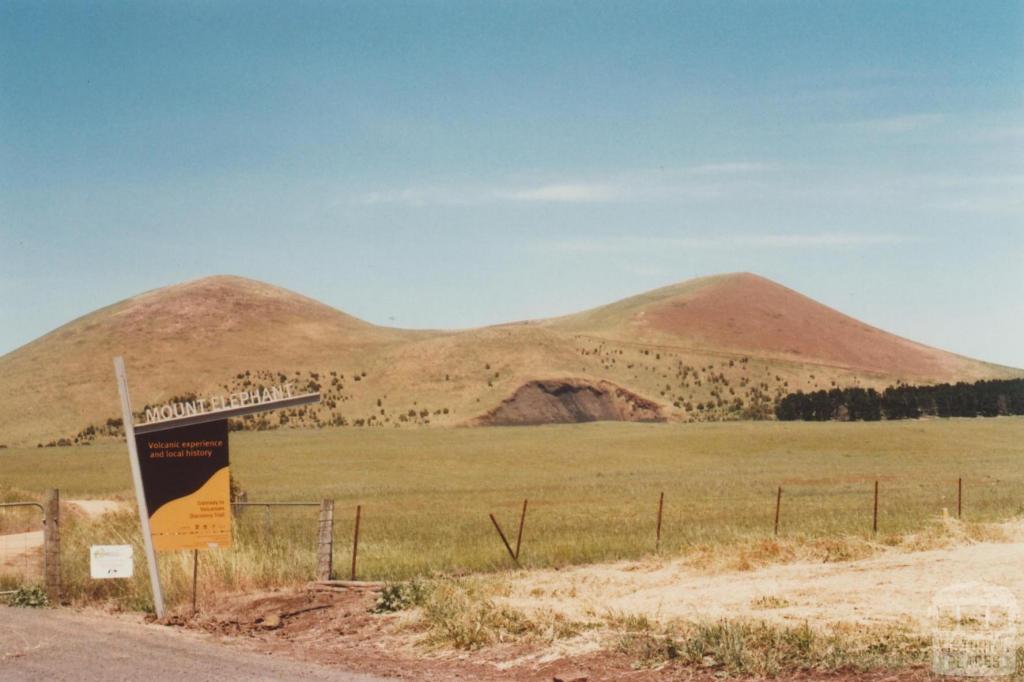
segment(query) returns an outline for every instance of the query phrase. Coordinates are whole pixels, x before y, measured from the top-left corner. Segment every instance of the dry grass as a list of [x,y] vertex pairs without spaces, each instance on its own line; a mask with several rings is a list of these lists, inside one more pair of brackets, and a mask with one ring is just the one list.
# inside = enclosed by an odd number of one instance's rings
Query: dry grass
[[[20,533],[40,530],[42,513],[35,507],[14,507],[6,508],[0,507],[0,535],[5,534]],[[0,482],[0,503],[41,502],[43,496],[37,493],[6,486]]]
[[420,584],[415,591],[420,597],[406,607],[413,613],[406,623],[425,632],[424,644],[470,650],[511,642],[527,642],[543,645],[579,637],[596,638],[606,647],[629,656],[635,668],[654,668],[671,665],[702,669],[720,676],[774,677],[788,673],[820,674],[898,669],[927,664],[930,648],[929,638],[897,626],[863,628],[838,624],[817,628],[773,624],[757,620],[677,621],[662,624],[643,615],[610,613],[587,621],[571,621],[557,614],[524,612],[500,603],[508,587],[501,579],[476,577],[467,579],[439,579]]
[[930,651],[930,642],[927,638],[896,627],[876,627],[869,630],[842,625],[816,630],[806,625],[784,626],[759,621],[727,620],[712,622],[676,622],[665,626],[657,625],[644,618],[610,618],[609,623],[616,636],[616,648],[634,659],[636,667],[656,667],[671,662],[729,676],[775,677],[787,673],[810,673],[863,672],[872,670],[899,669],[926,664]]
[[501,596],[501,582],[479,578],[457,579],[444,578],[431,582],[419,602],[420,612],[420,624],[427,627],[426,641],[429,645],[469,650],[511,641],[549,644],[556,640],[574,637],[588,626],[584,623],[572,621],[559,614],[529,616],[521,611],[498,602],[495,597]]
[[730,545],[717,544],[697,546],[685,554],[685,566],[709,573],[727,571],[750,571],[770,565],[800,562],[805,563],[832,563],[854,561],[871,557],[893,548],[905,551],[924,551],[977,542],[1007,542],[1012,540],[1003,524],[959,521],[950,517],[927,519],[921,530],[903,535],[892,533],[879,537],[863,535],[842,535],[823,537],[803,533],[780,538],[774,537],[746,539]]
[[[119,512],[92,519],[70,517],[62,526],[62,567],[65,597],[75,604],[98,603],[131,610],[153,610],[144,552],[136,514]],[[230,549],[200,551],[198,586],[201,603],[204,594],[269,588],[306,582],[314,577],[316,562],[316,513],[314,509],[312,513],[291,514],[273,519],[268,529],[254,513],[235,520],[234,546]],[[128,580],[91,580],[89,569],[89,547],[95,544],[128,544],[134,547],[135,570],[133,578]],[[167,603],[173,605],[184,603],[191,599],[193,560],[192,552],[169,552],[158,555],[161,582]]]

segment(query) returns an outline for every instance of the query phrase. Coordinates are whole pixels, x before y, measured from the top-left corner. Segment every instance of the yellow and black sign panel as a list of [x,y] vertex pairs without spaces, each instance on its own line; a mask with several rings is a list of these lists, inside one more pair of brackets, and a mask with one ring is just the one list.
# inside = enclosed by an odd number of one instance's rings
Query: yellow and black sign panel
[[195,425],[173,428],[137,436],[136,441],[154,548],[159,551],[190,549],[227,548],[231,546],[230,475],[229,470],[227,421],[223,420]]

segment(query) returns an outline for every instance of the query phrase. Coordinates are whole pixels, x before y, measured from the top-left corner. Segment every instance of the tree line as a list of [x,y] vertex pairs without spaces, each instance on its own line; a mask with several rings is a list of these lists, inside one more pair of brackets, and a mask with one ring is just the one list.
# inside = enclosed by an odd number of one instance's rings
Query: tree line
[[914,419],[926,416],[941,417],[989,417],[1024,414],[1024,379],[986,380],[970,383],[943,384],[924,386],[899,385],[890,387],[881,392],[871,388],[838,388],[807,393],[799,392],[788,394],[777,403],[775,412],[777,419],[785,421],[801,420],[806,421],[868,421]]

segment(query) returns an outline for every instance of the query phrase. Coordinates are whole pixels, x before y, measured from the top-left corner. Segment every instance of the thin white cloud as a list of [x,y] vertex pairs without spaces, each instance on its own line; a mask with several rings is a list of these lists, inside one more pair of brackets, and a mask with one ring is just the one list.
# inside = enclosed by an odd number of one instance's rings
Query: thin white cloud
[[984,194],[939,201],[933,204],[933,208],[971,213],[1013,215],[1024,215],[1024,195],[1018,194],[1004,194],[1000,195]]
[[630,195],[627,189],[606,184],[570,183],[557,183],[528,188],[509,190],[497,190],[492,193],[495,198],[516,201],[537,202],[598,203],[628,199]]
[[510,183],[503,185],[470,185],[454,187],[428,186],[369,192],[358,197],[358,202],[367,205],[393,204],[422,205],[477,205],[506,202],[519,203],[574,203],[583,204],[656,200],[700,201],[718,198],[728,193],[730,185],[780,169],[776,164],[748,161],[732,161],[652,171],[625,173],[597,179],[563,179],[533,183]]
[[554,240],[539,242],[538,247],[542,250],[573,254],[624,253],[677,250],[716,250],[764,248],[787,249],[855,248],[901,244],[912,240],[903,235],[888,233],[804,233],[782,233],[778,234],[747,234],[693,237],[659,237],[609,236],[590,239]]
[[935,174],[909,178],[905,184],[921,187],[938,189],[945,191],[952,189],[1000,189],[1007,188],[1011,189],[1024,190],[1024,173],[1006,173],[1004,174],[949,175]]
[[[870,206],[877,210],[901,208],[930,212],[1014,215],[1024,215],[1024,175],[1019,173],[837,174],[827,168],[807,169],[744,161],[702,165],[663,170],[629,173],[585,180],[541,182],[510,182],[504,185],[425,186],[361,194],[354,200],[365,205],[444,206],[558,205],[597,206],[604,204],[675,205],[685,209],[704,210],[725,205],[750,207],[808,203],[818,210],[830,206],[835,210]],[[892,236],[822,234],[787,234],[673,241],[666,243],[667,249],[677,245],[688,248],[741,248],[749,245],[769,248],[800,247],[839,248],[894,242]],[[586,245],[572,248],[591,249]]]
[[842,127],[878,134],[905,134],[936,125],[945,119],[944,114],[934,113],[913,114],[862,120],[841,124]]
[[906,237],[896,234],[820,233],[822,234],[795,234],[757,235],[735,238],[731,242],[738,246],[804,247],[841,247],[848,246],[852,247],[899,244],[908,241]]

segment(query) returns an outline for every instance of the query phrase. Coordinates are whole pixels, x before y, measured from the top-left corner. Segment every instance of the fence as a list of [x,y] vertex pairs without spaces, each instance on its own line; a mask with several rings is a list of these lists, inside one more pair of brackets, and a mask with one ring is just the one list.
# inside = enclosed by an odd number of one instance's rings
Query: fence
[[[326,498],[320,502],[250,502],[244,494],[232,503],[237,529],[238,534],[262,534],[265,538],[282,533],[298,543],[316,547],[315,562],[315,569],[309,572],[319,580],[330,580],[333,576],[333,547],[334,501]],[[319,509],[314,526],[311,518],[296,517],[292,515],[282,518],[280,514],[304,510],[312,508]],[[260,508],[263,513],[257,517],[248,512]]]
[[[50,490],[43,503],[27,500],[19,500],[0,503],[0,597],[6,597],[27,586],[44,585],[51,603],[60,603],[62,596],[61,573],[60,499],[58,490]],[[233,502],[237,532],[240,536],[289,537],[288,549],[302,548],[315,557],[310,566],[300,569],[307,579],[326,580],[333,578],[333,501],[309,502],[249,502],[243,499]],[[302,552],[286,551],[280,557],[290,562]],[[253,508],[262,509],[263,514],[253,513]],[[313,507],[317,510],[315,514],[308,514]]]
[[[299,573],[322,581],[337,578],[401,579],[434,571],[459,573],[513,566],[539,566],[621,559],[748,538],[861,535],[867,538],[899,535],[924,529],[930,520],[947,516],[986,522],[1022,512],[1019,482],[956,478],[920,481],[907,477],[861,477],[818,480],[783,479],[781,485],[764,488],[764,477],[740,489],[719,490],[709,481],[687,481],[684,487],[651,488],[627,501],[621,495],[602,501],[600,497],[568,498],[552,488],[527,499],[504,499],[497,503],[480,503],[480,497],[455,506],[433,501],[428,507],[405,500],[378,499],[364,518],[362,505],[352,503],[339,518],[334,499],[317,502],[251,502],[243,498],[233,503],[238,539],[243,542],[269,537],[292,548],[286,560],[301,564]],[[335,534],[346,557],[344,569],[335,564]]]
[[[362,505],[352,504],[338,521],[334,499],[317,502],[251,502],[243,498],[232,503],[238,542],[259,546],[260,541],[276,551],[266,562],[291,563],[293,579],[401,579],[431,571],[460,572],[524,565],[540,566],[622,559],[742,538],[799,535],[822,537],[838,534],[897,535],[922,529],[928,521],[944,514],[970,520],[989,521],[1024,513],[1020,479],[1001,480],[990,477],[916,480],[908,477],[862,477],[843,480],[782,479],[782,484],[768,488],[763,477],[738,487],[734,482],[667,480],[664,489],[652,486],[612,493],[605,487],[569,497],[553,486],[525,499],[508,496],[509,491],[492,490],[461,502],[430,494],[423,500],[385,497],[375,501],[364,519]],[[44,582],[53,601],[60,600],[60,548],[59,493],[51,491],[44,504],[23,501],[0,504],[0,589],[8,593],[19,585]],[[346,556],[344,569],[335,571],[335,534]]]
[[947,518],[981,522],[1000,521],[1024,513],[1024,488],[1020,479],[974,478],[917,478],[910,476],[847,476],[816,480],[781,478],[781,485],[766,483],[763,475],[756,481],[700,479],[666,480],[664,489],[648,483],[630,490],[615,489],[613,485],[576,490],[569,494],[554,485],[529,491],[528,502],[514,490],[460,491],[433,501],[429,496],[381,498],[368,507],[359,553],[366,577],[373,579],[399,579],[435,571],[460,573],[523,566],[547,566],[635,558],[655,552],[678,553],[697,548],[770,538],[817,539],[856,537],[884,544],[898,544],[904,536],[920,533],[971,533],[970,527],[944,529],[935,521]]
[[[968,507],[965,503],[965,482],[963,478],[939,482],[942,488],[933,490],[933,495],[907,496],[902,488],[887,489],[886,483],[896,482],[891,476],[887,481],[866,479],[844,483],[834,483],[792,480],[775,488],[770,495],[716,496],[714,500],[742,525],[742,517],[751,516],[745,535],[780,536],[799,534],[815,537],[843,534],[877,537],[881,532],[895,535],[925,528],[927,505],[921,505],[922,498],[932,497],[932,512],[941,512],[941,518],[966,520]],[[647,551],[660,552],[664,536],[685,536],[708,517],[708,509],[698,509],[690,496],[683,495],[673,500],[661,491],[650,497],[650,515],[645,523],[642,515],[632,515],[627,519],[605,516],[604,523],[608,525],[633,525],[637,532],[629,537],[641,540],[632,553],[643,552],[643,545],[650,541]],[[992,494],[999,481],[974,481],[979,520],[992,520],[992,513],[1000,508],[1011,514],[1024,513],[1024,504],[1012,505],[1016,489],[1006,486]],[[511,563],[519,568],[528,502],[524,498],[519,516],[514,550],[512,544],[513,535],[504,529],[515,530],[515,526],[503,526],[493,511],[486,513],[495,532],[494,551],[500,555],[502,546]],[[666,523],[665,515],[674,506],[683,510]],[[534,538],[544,544],[543,529],[533,532]],[[565,511],[563,507],[556,512],[565,520]],[[592,514],[597,526],[601,525],[597,514]],[[506,516],[515,504],[507,503]],[[757,499],[763,500],[759,505],[753,504]]]
[[45,504],[32,501],[16,501],[0,503],[0,597],[13,594],[21,587],[34,584],[44,584],[49,598],[53,603],[59,602],[61,597],[60,566],[59,493],[56,489],[47,493]]
[[[875,479],[872,486],[863,486],[866,490],[857,490],[855,486],[850,492],[860,499],[852,504],[857,505],[858,501],[863,508],[861,512],[866,522],[868,515],[867,511],[868,507],[867,502],[870,495],[870,517],[871,533],[876,535],[879,531],[879,523],[880,501],[883,490],[880,485],[880,479]],[[779,533],[784,486],[779,486],[776,491],[773,532],[776,537]],[[955,482],[956,490],[956,518],[959,520],[963,518],[963,478],[959,477]],[[944,515],[949,516],[951,508],[947,506],[942,508]],[[846,494],[841,491],[832,494],[841,495]],[[795,486],[799,494],[800,488]]]

